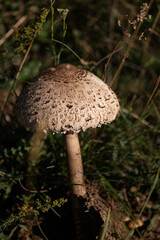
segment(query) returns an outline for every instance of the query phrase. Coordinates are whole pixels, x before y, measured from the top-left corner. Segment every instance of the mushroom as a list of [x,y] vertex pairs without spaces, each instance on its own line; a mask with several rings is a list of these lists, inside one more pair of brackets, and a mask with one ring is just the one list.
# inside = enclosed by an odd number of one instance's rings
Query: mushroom
[[120,106],[115,93],[111,90],[109,86],[96,76],[88,71],[80,69],[70,64],[61,64],[53,68],[51,68],[40,75],[33,81],[26,84],[17,100],[15,108],[16,114],[18,119],[21,124],[28,128],[41,129],[46,133],[49,129],[54,133],[59,133],[64,134],[67,155],[68,171],[73,193],[77,196],[85,196],[86,190],[84,182],[83,167],[79,142],[78,137],[78,132],[83,131],[91,127],[94,128],[99,127],[103,124],[109,123],[115,119],[119,112]]

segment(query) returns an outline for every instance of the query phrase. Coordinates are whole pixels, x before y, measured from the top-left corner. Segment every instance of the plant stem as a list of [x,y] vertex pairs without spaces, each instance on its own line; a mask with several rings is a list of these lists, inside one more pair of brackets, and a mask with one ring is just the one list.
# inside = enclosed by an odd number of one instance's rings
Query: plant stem
[[109,222],[110,216],[111,208],[109,207],[106,219],[103,230],[100,240],[104,240],[105,238],[106,233]]
[[49,240],[48,239],[44,233],[39,223],[37,217],[36,219],[37,225],[39,229],[45,240]]
[[82,60],[75,51],[70,48],[69,46],[62,42],[56,39],[53,40],[53,41],[58,43],[64,46],[68,49],[81,61]]
[[[63,34],[62,41],[63,43],[67,32],[67,28],[66,19],[67,15],[63,16]],[[57,63],[59,64],[60,63],[60,59],[62,51],[64,47],[65,46],[61,45],[57,58]]]

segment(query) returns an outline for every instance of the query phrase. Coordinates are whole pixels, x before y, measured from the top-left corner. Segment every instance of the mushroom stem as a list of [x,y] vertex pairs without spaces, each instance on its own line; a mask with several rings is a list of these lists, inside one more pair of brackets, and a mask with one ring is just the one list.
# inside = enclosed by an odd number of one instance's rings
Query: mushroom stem
[[64,136],[65,140],[66,149],[67,153],[67,157],[68,171],[69,179],[72,185],[72,193],[78,196],[84,196],[86,192],[86,190],[84,182],[83,167],[81,154],[79,141],[77,132],[73,134],[67,134]]
[[37,176],[39,172],[37,166],[39,162],[40,158],[40,156],[42,145],[45,135],[44,131],[38,128],[36,128],[36,130],[33,136],[32,135],[31,143],[28,160],[28,166],[26,176],[26,187],[32,190],[35,190],[36,188]]

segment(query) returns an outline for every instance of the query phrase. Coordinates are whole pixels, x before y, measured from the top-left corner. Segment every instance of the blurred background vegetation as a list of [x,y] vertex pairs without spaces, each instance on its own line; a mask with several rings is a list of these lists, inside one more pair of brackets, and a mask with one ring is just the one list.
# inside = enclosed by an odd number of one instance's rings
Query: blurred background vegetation
[[[24,82],[31,80],[42,71],[57,64],[57,58],[61,51],[60,63],[70,63],[91,71],[109,84],[117,94],[121,105],[121,111],[117,120],[107,126],[103,126],[98,129],[90,129],[85,132],[80,133],[80,138],[85,174],[89,180],[99,183],[103,182],[105,191],[110,193],[115,198],[127,206],[131,218],[136,218],[146,202],[145,208],[141,217],[143,224],[138,232],[133,235],[132,239],[158,239],[160,232],[157,227],[160,222],[159,214],[160,210],[160,181],[156,178],[160,163],[160,65],[160,2],[156,0],[147,1],[150,8],[138,32],[133,23],[144,4],[143,0],[108,0],[95,1],[91,0],[64,0],[56,1],[53,5],[52,14],[47,12],[51,5],[50,1],[38,1],[32,0],[26,1],[6,0],[0,3],[0,108],[1,115],[0,136],[0,219],[2,224],[6,222],[7,228],[1,228],[0,239],[7,239],[11,235],[12,239],[17,239],[18,229],[25,229],[25,225],[13,221],[10,225],[7,220],[12,214],[17,214],[18,210],[26,201],[24,182],[31,137],[33,133],[19,125],[14,114],[14,106],[17,96],[20,92]],[[67,183],[66,159],[62,136],[56,134],[54,137],[51,133],[46,137],[41,154],[41,160],[38,167],[39,171],[38,191],[47,190],[47,194],[54,200],[61,197],[66,197]],[[19,20],[21,21],[18,27],[9,36],[8,33]],[[146,203],[150,191],[154,186],[153,192]],[[21,69],[21,65],[26,53],[27,57]],[[33,198],[37,197],[37,193],[33,193]],[[64,12],[58,9],[69,9]],[[114,54],[109,58],[115,49]],[[26,52],[31,47],[29,53]]]

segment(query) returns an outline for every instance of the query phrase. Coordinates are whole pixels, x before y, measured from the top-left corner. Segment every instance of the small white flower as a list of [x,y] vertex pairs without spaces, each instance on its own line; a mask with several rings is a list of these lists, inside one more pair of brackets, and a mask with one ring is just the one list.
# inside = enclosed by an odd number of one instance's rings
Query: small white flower
[[67,15],[69,11],[69,9],[62,9],[58,8],[57,11],[61,14],[67,16]]

